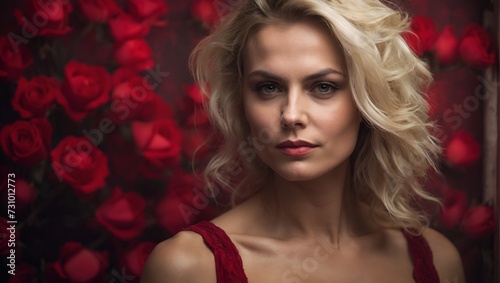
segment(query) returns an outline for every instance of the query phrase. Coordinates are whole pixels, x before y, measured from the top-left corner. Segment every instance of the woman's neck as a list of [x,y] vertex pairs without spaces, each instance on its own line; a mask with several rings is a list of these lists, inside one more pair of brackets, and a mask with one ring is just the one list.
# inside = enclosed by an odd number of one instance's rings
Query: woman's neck
[[278,238],[296,237],[305,238],[323,238],[332,243],[338,243],[344,238],[349,238],[366,233],[367,213],[368,211],[365,206],[358,202],[353,196],[349,180],[349,167],[347,162],[331,172],[315,180],[292,182],[275,175],[260,194],[266,213],[268,227],[272,228]]

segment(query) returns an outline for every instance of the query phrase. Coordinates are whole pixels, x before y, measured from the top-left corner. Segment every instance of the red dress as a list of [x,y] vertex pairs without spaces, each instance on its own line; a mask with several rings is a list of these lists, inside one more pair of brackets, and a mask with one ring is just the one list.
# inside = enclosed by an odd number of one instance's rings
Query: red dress
[[[242,260],[235,246],[226,233],[220,228],[208,221],[204,221],[194,225],[185,228],[182,230],[196,232],[201,235],[206,245],[212,250],[215,260],[216,274],[218,283],[247,283],[248,281],[243,268]],[[439,283],[439,278],[433,262],[432,253],[430,248],[424,237],[420,236],[413,236],[403,231],[408,243],[409,252],[414,266],[413,273],[413,277],[416,283]]]

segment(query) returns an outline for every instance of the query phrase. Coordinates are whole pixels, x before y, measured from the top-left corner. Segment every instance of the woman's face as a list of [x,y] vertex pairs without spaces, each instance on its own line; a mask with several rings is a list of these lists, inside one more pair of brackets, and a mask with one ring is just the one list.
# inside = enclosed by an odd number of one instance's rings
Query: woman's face
[[249,38],[244,63],[244,80],[243,97],[245,114],[251,131],[251,140],[258,156],[275,172],[285,179],[291,181],[300,181],[311,180],[336,171],[341,165],[346,165],[356,143],[361,119],[358,111],[353,101],[345,68],[343,56],[341,48],[327,29],[318,23],[312,22],[302,22],[288,25],[266,25]]

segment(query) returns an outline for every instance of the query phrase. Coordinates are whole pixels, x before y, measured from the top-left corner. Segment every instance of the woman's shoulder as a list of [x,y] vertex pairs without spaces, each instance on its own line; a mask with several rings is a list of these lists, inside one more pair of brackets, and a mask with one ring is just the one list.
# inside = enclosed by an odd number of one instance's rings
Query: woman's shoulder
[[427,241],[432,252],[434,265],[442,282],[459,283],[465,282],[465,278],[460,254],[452,242],[443,235],[432,228],[426,228],[423,233],[423,236]]
[[207,282],[207,278],[215,277],[215,266],[212,253],[204,243],[202,237],[196,233],[188,231],[181,231],[173,237],[158,244],[150,255],[144,267],[140,283],[156,283],[167,282],[171,283],[198,282]]

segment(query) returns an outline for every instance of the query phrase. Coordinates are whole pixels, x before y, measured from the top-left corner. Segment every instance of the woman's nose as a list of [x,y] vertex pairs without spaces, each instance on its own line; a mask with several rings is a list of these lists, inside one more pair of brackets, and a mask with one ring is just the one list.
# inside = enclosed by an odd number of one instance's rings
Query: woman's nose
[[307,114],[306,116],[307,108],[307,104],[304,98],[303,99],[304,94],[299,91],[289,91],[289,92],[285,99],[281,110],[281,114],[280,118],[282,127],[285,128],[290,128],[303,127],[307,125]]

